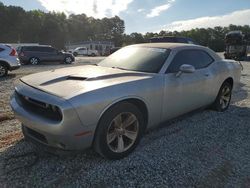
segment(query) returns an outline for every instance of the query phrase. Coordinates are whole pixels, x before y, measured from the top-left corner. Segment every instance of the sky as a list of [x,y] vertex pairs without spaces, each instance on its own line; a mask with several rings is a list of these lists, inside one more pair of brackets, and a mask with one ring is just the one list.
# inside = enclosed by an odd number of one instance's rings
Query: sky
[[46,12],[51,11],[65,12],[67,16],[72,13],[77,14],[85,13],[88,16],[92,16],[96,18],[111,17],[117,15],[125,21],[125,31],[128,35],[133,32],[138,32],[142,33],[151,32],[158,32],[162,30],[176,31],[187,30],[194,28],[203,28],[219,26],[228,26],[229,24],[242,25],[250,25],[250,0],[0,0],[6,5],[15,5],[23,7],[26,10],[40,9]]

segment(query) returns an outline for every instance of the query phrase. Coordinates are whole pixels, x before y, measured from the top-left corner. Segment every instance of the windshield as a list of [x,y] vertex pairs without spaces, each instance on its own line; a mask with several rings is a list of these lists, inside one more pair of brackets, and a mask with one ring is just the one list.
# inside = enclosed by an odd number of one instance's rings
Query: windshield
[[145,72],[154,73],[158,73],[165,62],[168,56],[169,56],[170,50],[161,48],[141,47],[126,47],[119,50],[108,57],[102,61],[97,65],[107,67],[117,68],[134,71]]

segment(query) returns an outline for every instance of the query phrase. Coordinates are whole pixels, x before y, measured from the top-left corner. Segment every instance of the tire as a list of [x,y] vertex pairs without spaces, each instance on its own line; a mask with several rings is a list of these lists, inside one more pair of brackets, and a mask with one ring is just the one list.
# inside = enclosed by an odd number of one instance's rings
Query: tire
[[97,56],[93,53],[90,55],[93,57]]
[[75,52],[73,54],[75,57],[79,55],[77,54],[79,53]]
[[29,63],[33,65],[36,65],[40,63],[40,62],[39,58],[35,57],[31,57],[33,58],[30,58]]
[[212,107],[215,110],[221,112],[223,112],[227,110],[230,104],[232,92],[232,85],[228,82],[224,82],[221,87],[218,94],[216,99]]
[[[134,105],[126,102],[122,102],[117,104],[109,109],[102,117],[99,123],[95,134],[94,145],[93,145],[96,152],[97,152],[104,157],[110,159],[120,159],[125,157],[131,153],[135,149],[139,142],[142,136],[145,129],[145,122],[142,114],[138,108]],[[123,122],[123,126],[121,123],[118,122]],[[129,135],[129,137],[126,136]]]
[[4,65],[0,64],[0,78],[6,76],[8,73],[8,68]]
[[73,60],[70,56],[66,57],[65,56],[64,63],[67,64],[72,64]]

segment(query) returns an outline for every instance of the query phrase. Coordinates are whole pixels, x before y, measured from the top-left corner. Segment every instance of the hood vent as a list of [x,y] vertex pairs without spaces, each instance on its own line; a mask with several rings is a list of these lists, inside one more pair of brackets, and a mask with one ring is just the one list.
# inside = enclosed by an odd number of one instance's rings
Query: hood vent
[[78,76],[69,76],[68,75],[67,80],[80,80],[83,81],[88,79],[86,77]]

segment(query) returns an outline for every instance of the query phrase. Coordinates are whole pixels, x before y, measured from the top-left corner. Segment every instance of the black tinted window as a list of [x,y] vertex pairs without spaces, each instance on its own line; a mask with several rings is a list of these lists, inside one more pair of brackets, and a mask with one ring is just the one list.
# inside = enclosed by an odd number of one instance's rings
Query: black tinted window
[[50,47],[36,46],[26,46],[28,47],[23,47],[23,50],[26,51],[31,51],[40,52],[44,52],[48,53],[49,51],[49,53],[57,51],[55,49]]
[[45,52],[52,53],[56,51],[54,48],[48,47],[43,47],[43,52]]
[[159,72],[169,55],[170,51],[171,50],[159,48],[141,47],[126,47],[117,51],[103,60],[98,64],[100,66],[117,68],[129,70],[142,72],[157,73]]
[[194,69],[201,69],[206,67],[213,62],[213,61],[212,57],[202,50],[184,50],[178,53],[177,53],[167,70],[167,73],[173,73],[178,72],[181,65],[186,64],[192,65],[196,68]]
[[35,51],[34,47],[30,46],[26,46],[28,47],[23,47],[23,51]]

